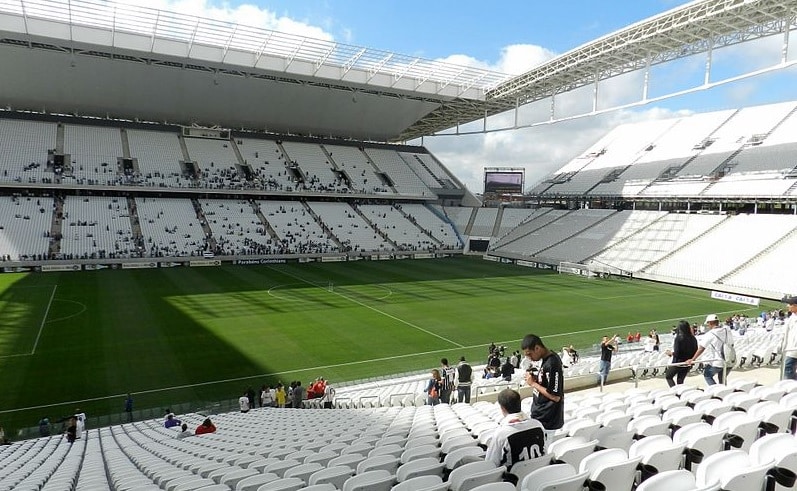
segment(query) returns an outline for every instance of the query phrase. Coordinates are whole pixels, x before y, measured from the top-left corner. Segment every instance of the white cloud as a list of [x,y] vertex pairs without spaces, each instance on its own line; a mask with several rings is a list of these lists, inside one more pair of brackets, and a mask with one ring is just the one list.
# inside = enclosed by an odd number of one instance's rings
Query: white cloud
[[256,27],[331,41],[335,37],[321,27],[313,25],[306,21],[294,19],[285,15],[279,15],[275,12],[252,4],[242,4],[234,6],[228,3],[216,4],[207,0],[118,0],[117,3],[129,5],[136,8],[155,9],[222,21],[236,23],[247,26]]
[[555,53],[541,46],[526,44],[516,44],[503,47],[496,62],[491,62],[480,60],[465,54],[454,54],[435,60],[442,62],[516,75],[526,72],[535,67],[554,57]]
[[654,107],[641,111],[631,111],[623,110],[590,117],[530,128],[474,135],[426,137],[423,144],[473,192],[480,193],[483,187],[483,167],[515,167],[525,169],[526,186],[530,187],[580,154],[611,130],[620,124],[682,116],[686,114]]

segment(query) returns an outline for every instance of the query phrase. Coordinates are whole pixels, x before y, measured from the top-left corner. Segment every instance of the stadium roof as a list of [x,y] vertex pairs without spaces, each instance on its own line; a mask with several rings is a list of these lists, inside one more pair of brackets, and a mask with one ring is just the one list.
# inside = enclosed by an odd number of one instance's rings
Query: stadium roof
[[5,65],[0,75],[0,104],[15,109],[129,119],[267,130],[280,133],[314,134],[383,141],[396,138],[401,131],[435,108],[459,98],[482,100],[487,90],[510,78],[507,74],[257,28],[170,12],[94,0],[0,0],[0,47]]
[[622,74],[725,46],[788,31],[796,26],[797,0],[699,0],[635,24],[570,51],[514,78],[505,74],[191,16],[94,0],[0,0],[0,47],[5,65],[0,74],[0,105],[19,110],[247,129],[381,141],[401,141],[432,134]]
[[475,102],[462,99],[443,105],[421,119],[402,133],[401,137],[407,139],[430,134],[507,111],[523,105],[630,72],[701,53],[775,34],[786,33],[797,26],[797,0],[698,0],[637,23],[574,49],[488,90],[484,101]]

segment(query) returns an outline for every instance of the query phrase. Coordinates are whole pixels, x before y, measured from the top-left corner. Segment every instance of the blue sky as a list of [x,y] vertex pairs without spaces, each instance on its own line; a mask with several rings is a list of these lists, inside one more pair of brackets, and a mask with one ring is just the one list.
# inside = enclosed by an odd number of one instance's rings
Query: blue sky
[[[675,0],[576,0],[558,1],[511,0],[498,2],[453,1],[321,0],[296,1],[258,0],[118,0],[124,2],[226,20],[416,56],[486,67],[512,73],[522,73],[537,64],[604,35],[686,3]],[[554,125],[473,136],[441,136],[424,138],[423,143],[474,192],[481,193],[483,166],[525,167],[528,186],[561,167],[617,125],[628,122],[797,99],[797,70],[789,69],[629,110],[623,110]],[[723,76],[776,63],[779,59],[782,38],[715,51],[714,75]],[[663,93],[702,81],[704,58],[699,57],[670,64],[656,71],[651,91]],[[637,74],[613,81],[607,97],[614,102],[634,97],[642,90]],[[587,94],[569,95],[573,106],[590,106]],[[797,33],[790,43],[791,59],[797,59]]]

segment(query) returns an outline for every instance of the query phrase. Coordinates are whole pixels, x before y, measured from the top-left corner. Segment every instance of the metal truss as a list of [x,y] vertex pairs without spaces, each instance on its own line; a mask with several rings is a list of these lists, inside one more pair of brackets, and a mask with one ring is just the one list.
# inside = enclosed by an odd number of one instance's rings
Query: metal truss
[[[784,45],[780,67],[787,66],[788,33],[797,27],[797,0],[704,0],[694,2],[643,21],[579,47],[549,61],[488,91],[484,101],[456,100],[442,105],[403,132],[400,139],[408,140],[442,131],[508,111],[514,110],[523,105],[548,98],[634,71],[645,70],[647,75],[653,66],[702,53],[707,53],[705,85],[716,85],[717,81],[709,84],[712,50],[778,34],[784,35]],[[634,105],[651,102],[644,97]],[[648,94],[646,84],[642,94]],[[674,93],[664,97],[680,95]]]

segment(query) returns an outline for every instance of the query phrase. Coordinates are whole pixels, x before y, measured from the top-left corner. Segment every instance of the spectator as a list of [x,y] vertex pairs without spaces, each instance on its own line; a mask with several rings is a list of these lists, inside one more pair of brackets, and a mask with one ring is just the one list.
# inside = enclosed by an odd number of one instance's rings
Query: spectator
[[195,435],[198,435],[216,432],[216,427],[208,416],[195,430]]
[[574,346],[571,344],[568,348],[569,353],[573,364],[577,363],[579,360],[579,355],[577,350],[575,350]]
[[653,335],[654,334],[651,330],[645,340],[644,347],[645,348],[643,348],[645,352],[650,353],[654,352],[656,344],[656,341]]
[[71,444],[75,442],[76,438],[77,430],[77,421],[75,417],[71,417],[69,420],[68,425],[66,429],[66,436],[67,442]]
[[440,361],[441,365],[440,369],[441,375],[440,402],[442,403],[449,404],[451,400],[451,395],[454,385],[456,377],[456,372],[454,368],[449,366],[447,358],[442,358]]
[[277,388],[275,392],[275,398],[276,404],[278,408],[285,408],[286,402],[286,394],[282,383],[278,383]]
[[173,415],[175,414],[169,413],[166,418],[166,420],[164,424],[165,428],[171,428],[179,426],[182,422]]
[[439,369],[433,369],[431,372],[431,376],[427,383],[425,388],[426,400],[426,405],[435,405],[439,404],[440,400],[441,377]]
[[41,418],[38,424],[39,428],[39,433],[41,437],[45,437],[50,436],[51,432],[49,419],[46,415],[45,417]]
[[787,296],[783,298],[782,302],[788,305],[789,316],[784,326],[784,379],[797,379],[797,296]]
[[501,375],[503,380],[508,382],[511,381],[515,369],[511,362],[508,356],[505,361],[501,367]]
[[503,416],[499,426],[493,433],[485,454],[485,460],[493,463],[497,467],[504,466],[508,469],[517,462],[538,457],[545,453],[545,429],[539,421],[530,418],[521,411],[521,397],[517,391],[510,389],[505,389],[499,393],[497,400]]
[[188,425],[186,423],[182,423],[181,428],[181,432],[176,435],[176,438],[180,439],[188,437],[193,435],[195,434],[188,429]]
[[301,385],[301,381],[296,381],[296,385],[291,395],[292,397],[292,407],[299,409],[303,408],[302,400],[303,402],[304,391]]
[[608,379],[608,377],[611,367],[611,359],[613,354],[618,348],[617,344],[618,340],[617,335],[610,339],[608,336],[603,336],[600,346],[601,352],[599,370],[600,384],[604,385]]
[[249,386],[246,391],[246,395],[249,401],[249,409],[253,409],[258,406],[256,406],[256,400],[255,396],[256,396],[254,389],[250,386]]
[[125,401],[125,412],[127,416],[127,422],[132,422],[133,420],[133,400],[132,396],[129,392]]
[[248,413],[251,407],[250,405],[250,401],[248,396],[247,391],[244,391],[243,395],[239,397],[238,401],[241,413]]
[[75,416],[76,422],[76,439],[81,439],[82,435],[86,428],[86,414],[77,407]]
[[689,322],[682,320],[677,325],[672,350],[667,350],[665,355],[672,356],[671,364],[682,364],[679,366],[668,366],[664,373],[669,387],[673,387],[676,383],[675,379],[677,375],[677,384],[683,384],[688,373],[691,367],[682,363],[693,358],[698,348],[698,344]]
[[[684,362],[690,365],[706,351],[708,360],[704,365],[703,374],[707,385],[724,384],[725,377],[732,367],[727,367],[724,361],[723,350],[724,344],[733,342],[733,333],[723,325],[722,327],[716,314],[711,314],[706,317],[705,325],[706,329],[705,333],[698,341],[698,347],[694,355]],[[716,375],[717,380],[713,379]]]
[[535,371],[533,369],[526,374],[526,382],[534,391],[532,408],[530,416],[540,422],[546,430],[546,442],[548,442],[553,434],[564,425],[564,380],[561,360],[557,354],[549,350],[537,335],[529,334],[522,341],[521,348],[525,356],[533,362],[541,362],[541,367]]
[[456,368],[456,382],[458,401],[461,402],[470,403],[471,396],[472,376],[472,368],[466,361],[465,357],[461,356],[458,364]]
[[260,399],[261,401],[261,407],[274,407],[274,396],[273,398],[271,386],[263,385],[261,389]]
[[323,408],[328,409],[332,409],[335,395],[335,389],[327,382],[324,387],[324,392],[322,396],[322,400]]

